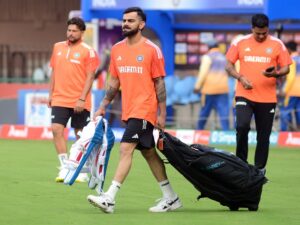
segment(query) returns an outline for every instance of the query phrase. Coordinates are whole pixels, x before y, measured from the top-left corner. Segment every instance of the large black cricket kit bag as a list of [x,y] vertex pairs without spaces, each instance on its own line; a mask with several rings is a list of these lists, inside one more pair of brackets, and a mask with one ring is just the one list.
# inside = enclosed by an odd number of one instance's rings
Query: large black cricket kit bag
[[235,211],[241,208],[248,208],[249,211],[257,211],[259,206],[263,186],[267,181],[267,179],[261,171],[255,167],[246,163],[232,153],[206,146],[196,144],[189,146],[166,132],[160,131],[158,143],[158,148],[167,159],[171,165],[177,169],[185,178],[193,184],[195,188],[201,192],[201,194],[198,198],[198,200],[202,198],[207,197],[220,203],[221,205],[229,207],[230,211]]

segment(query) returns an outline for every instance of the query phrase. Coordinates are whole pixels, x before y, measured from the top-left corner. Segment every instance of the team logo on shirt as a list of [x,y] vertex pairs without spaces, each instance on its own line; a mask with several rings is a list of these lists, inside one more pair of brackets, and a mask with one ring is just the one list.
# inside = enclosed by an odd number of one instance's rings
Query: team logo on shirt
[[138,55],[140,56],[136,56],[138,57],[136,58],[138,62],[144,61],[143,60],[143,56],[142,55]]
[[266,48],[266,52],[267,54],[271,54],[273,52],[272,48]]
[[80,53],[76,52],[76,54],[75,52],[73,56],[75,57],[73,58],[79,58],[80,57]]

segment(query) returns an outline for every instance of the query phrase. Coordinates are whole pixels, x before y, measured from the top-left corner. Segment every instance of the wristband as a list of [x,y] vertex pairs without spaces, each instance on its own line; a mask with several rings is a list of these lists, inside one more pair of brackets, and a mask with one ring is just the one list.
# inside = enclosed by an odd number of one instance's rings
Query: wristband
[[77,99],[84,102],[86,101],[83,99]]

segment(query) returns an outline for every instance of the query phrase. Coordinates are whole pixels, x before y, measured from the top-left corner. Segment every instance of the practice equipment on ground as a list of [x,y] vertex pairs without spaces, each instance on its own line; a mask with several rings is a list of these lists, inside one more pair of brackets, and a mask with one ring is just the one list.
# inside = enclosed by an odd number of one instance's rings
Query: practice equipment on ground
[[257,211],[261,196],[263,186],[267,181],[267,179],[261,171],[255,167],[246,163],[232,153],[206,146],[197,144],[189,146],[182,142],[178,139],[167,133],[160,131],[158,143],[158,147],[169,162],[174,167],[189,181],[193,184],[195,188],[201,192],[201,195],[197,198],[200,199],[206,197],[219,202],[222,205],[229,207],[230,210],[235,211],[241,208],[247,208],[251,211]]
[[80,172],[86,172],[90,173],[90,179],[88,184],[89,188],[94,189],[97,187],[96,192],[101,193],[103,188],[106,172],[111,150],[113,147],[115,138],[113,133],[111,129],[108,124],[107,120],[101,117],[97,117],[95,121],[89,122],[83,129],[78,140],[72,145],[69,158],[66,163],[67,167],[70,170],[64,179],[64,184],[72,185],[75,181]]

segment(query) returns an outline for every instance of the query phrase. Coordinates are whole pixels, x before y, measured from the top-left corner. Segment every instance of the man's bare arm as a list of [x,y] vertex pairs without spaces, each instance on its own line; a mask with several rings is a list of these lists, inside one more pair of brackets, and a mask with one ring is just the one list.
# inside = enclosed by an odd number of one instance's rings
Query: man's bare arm
[[226,67],[225,69],[228,74],[229,75],[237,79],[238,80],[240,79],[242,75],[241,75],[237,72],[233,63],[229,61],[227,61]]
[[161,77],[159,77],[154,79],[155,86],[157,98],[159,103],[162,102],[166,102],[166,92],[164,79]]
[[102,107],[106,108],[114,98],[119,90],[120,86],[120,82],[118,78],[113,76],[111,76],[106,91],[104,99],[103,99],[101,104],[100,107]]
[[109,82],[107,86],[105,95],[98,109],[94,114],[94,119],[98,116],[104,116],[105,114],[105,110],[106,108],[114,98],[119,90],[120,86],[120,82],[118,78],[116,77],[111,76]]
[[246,77],[241,74],[237,72],[233,63],[229,61],[227,61],[226,67],[225,69],[228,74],[229,75],[237,79],[242,85],[245,89],[249,90],[253,88],[251,81],[249,81]]
[[49,108],[52,106],[52,98],[54,87],[54,72],[52,68],[49,84],[49,91],[48,102],[47,104]]
[[166,113],[166,94],[165,83],[163,77],[159,77],[154,79],[155,89],[158,102],[159,112],[159,114],[157,120],[157,126],[162,129],[166,128],[165,127]]

